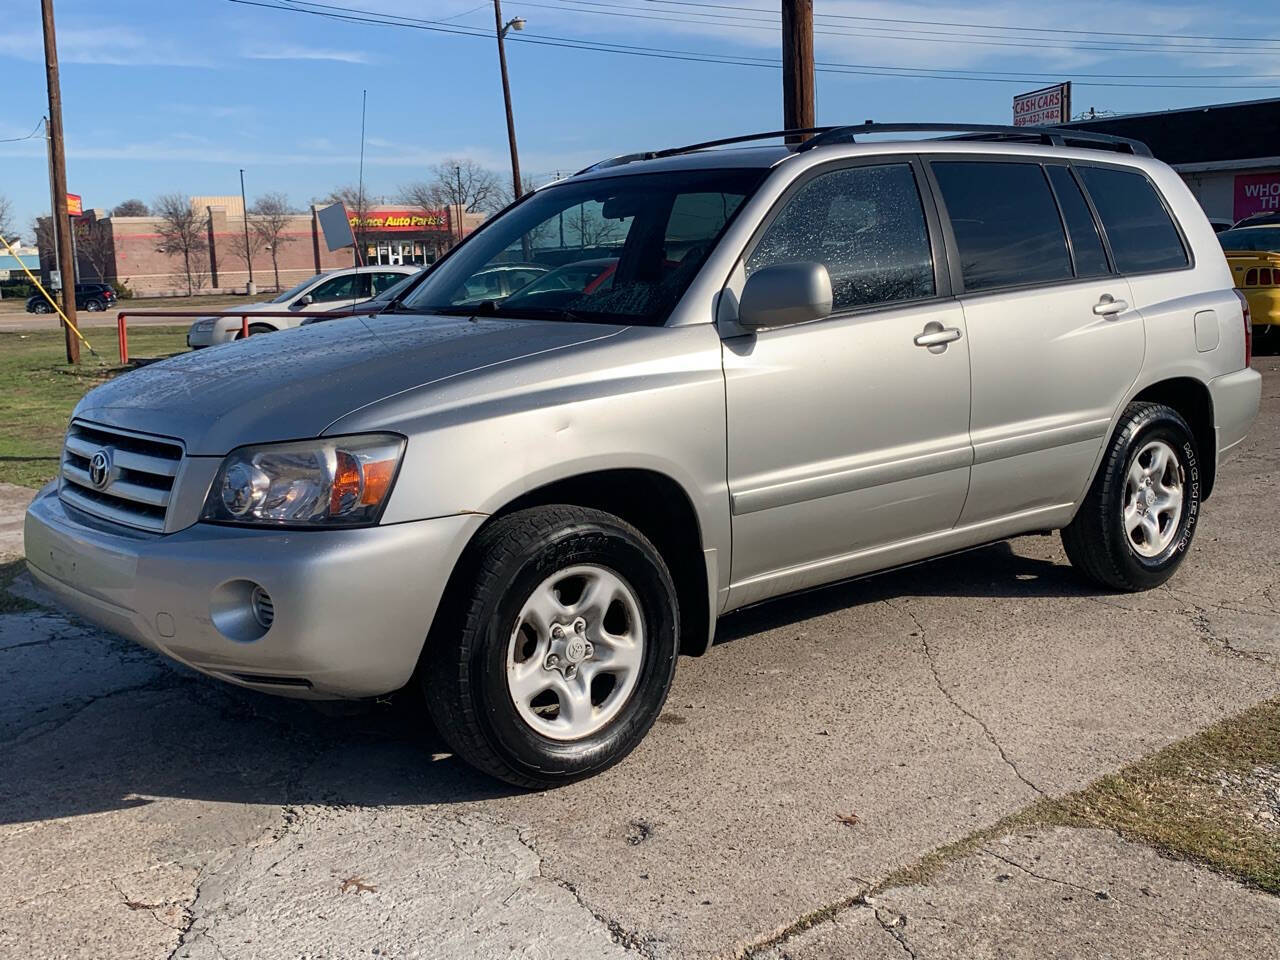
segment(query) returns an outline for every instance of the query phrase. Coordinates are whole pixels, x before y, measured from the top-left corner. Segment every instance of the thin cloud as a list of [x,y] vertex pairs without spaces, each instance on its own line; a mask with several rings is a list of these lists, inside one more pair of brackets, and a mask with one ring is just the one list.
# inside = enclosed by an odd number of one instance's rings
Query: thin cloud
[[245,59],[276,61],[325,61],[355,64],[369,63],[367,55],[359,51],[326,49],[293,45],[268,48],[255,48],[242,51],[242,55]]

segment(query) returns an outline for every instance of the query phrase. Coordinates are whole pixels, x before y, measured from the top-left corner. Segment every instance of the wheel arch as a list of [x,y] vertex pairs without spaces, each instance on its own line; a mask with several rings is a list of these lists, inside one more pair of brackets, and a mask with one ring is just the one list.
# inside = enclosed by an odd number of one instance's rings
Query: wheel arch
[[1200,452],[1202,489],[1201,502],[1208,500],[1214,486],[1217,461],[1216,433],[1211,394],[1206,384],[1192,377],[1181,376],[1158,381],[1142,388],[1128,402],[1153,402],[1165,404],[1178,412],[1190,426]]
[[716,585],[712,582],[716,571],[708,570],[703,533],[693,501],[680,483],[665,473],[643,468],[610,468],[556,479],[516,497],[492,513],[487,523],[518,510],[551,504],[566,504],[593,508],[616,515],[639,529],[657,548],[671,572],[680,605],[681,653],[699,655],[707,651],[714,623],[713,599]]

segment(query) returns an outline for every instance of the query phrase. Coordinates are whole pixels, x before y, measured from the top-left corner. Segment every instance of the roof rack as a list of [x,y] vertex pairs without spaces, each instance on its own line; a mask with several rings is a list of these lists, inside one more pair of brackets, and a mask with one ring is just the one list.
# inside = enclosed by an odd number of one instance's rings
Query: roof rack
[[684,154],[710,148],[782,137],[812,137],[795,145],[797,153],[821,146],[855,143],[857,135],[890,133],[949,132],[955,134],[949,140],[1021,142],[1055,146],[1083,145],[1150,157],[1152,153],[1145,143],[1131,138],[1052,126],[1023,127],[1000,125],[945,123],[877,123],[869,120],[862,124],[784,129],[725,138],[658,150],[627,154],[603,160],[578,171],[576,175],[635,162]]
[[818,127],[787,129],[757,133],[701,142],[678,147],[627,154],[603,160],[578,171],[576,175],[588,172],[622,165],[632,162],[678,155],[714,147],[782,137],[799,137],[813,134],[821,135],[845,128],[830,126]]
[[976,141],[1026,142],[1061,147],[1075,144],[1130,153],[1137,156],[1152,156],[1150,148],[1143,142],[1130,138],[1051,126],[1022,127],[1002,125],[944,123],[879,123],[868,121],[862,124],[829,128],[797,146],[797,151],[803,151],[826,145],[855,143],[856,136],[867,134],[928,132],[951,132],[957,135],[944,139]]

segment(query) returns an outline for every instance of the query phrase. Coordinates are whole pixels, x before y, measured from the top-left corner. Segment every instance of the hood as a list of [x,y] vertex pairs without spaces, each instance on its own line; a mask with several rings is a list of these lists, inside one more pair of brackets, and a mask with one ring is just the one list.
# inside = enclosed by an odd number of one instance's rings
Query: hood
[[85,395],[73,416],[113,426],[182,439],[190,455],[222,455],[241,445],[320,436],[329,425],[354,410],[403,391],[613,335],[625,327],[524,320],[385,315],[372,322],[356,316],[221,345],[152,364],[119,377]]

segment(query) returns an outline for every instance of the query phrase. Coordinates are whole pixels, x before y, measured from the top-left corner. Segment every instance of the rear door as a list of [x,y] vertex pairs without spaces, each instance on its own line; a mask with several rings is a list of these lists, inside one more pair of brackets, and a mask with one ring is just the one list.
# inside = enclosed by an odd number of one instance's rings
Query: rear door
[[1129,283],[1116,273],[1095,216],[1069,164],[1009,157],[970,157],[935,157],[929,162],[952,252],[953,284],[959,289],[969,341],[972,382],[971,432],[974,454],[970,489],[960,521],[961,526],[1021,515],[1032,526],[1039,514],[1052,521],[1071,507],[1085,489],[1114,414],[1140,370],[1144,352],[1143,319],[1135,309]]
[[[817,168],[802,177],[780,200],[730,282],[731,290],[755,270],[781,263],[812,260],[828,267],[834,294],[833,313],[823,320],[743,334],[736,326],[724,329],[729,481],[733,534],[731,606],[886,565],[878,547],[950,530],[960,514],[969,478],[969,355],[961,310],[950,294],[936,218],[929,195],[921,192],[922,168],[913,157],[882,157],[873,162],[836,164]],[[942,333],[942,343],[916,339]]]

